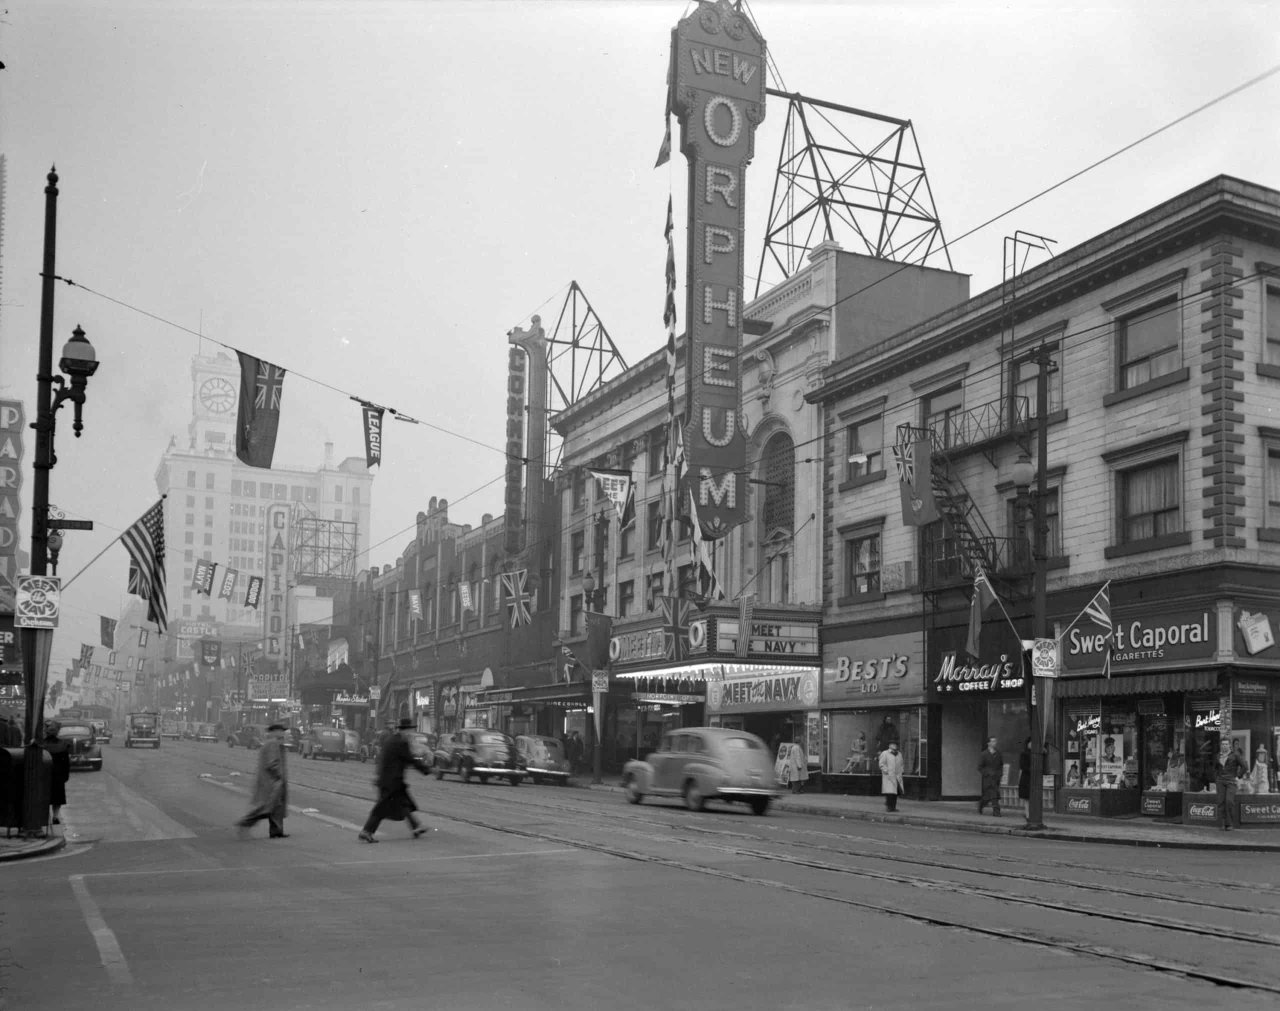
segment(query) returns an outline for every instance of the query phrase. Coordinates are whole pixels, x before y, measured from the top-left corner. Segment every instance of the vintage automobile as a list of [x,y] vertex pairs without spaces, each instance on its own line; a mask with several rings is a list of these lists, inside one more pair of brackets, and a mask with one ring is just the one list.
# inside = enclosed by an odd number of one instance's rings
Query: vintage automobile
[[216,743],[218,736],[217,730],[214,724],[208,723],[201,723],[197,725],[196,736],[196,740],[201,743]]
[[569,762],[565,755],[563,744],[555,738],[535,735],[520,735],[514,738],[519,757],[530,779],[536,784],[546,781],[554,782],[564,785],[568,782],[571,770]]
[[257,724],[246,724],[246,725],[234,728],[228,736],[227,741],[228,747],[240,746],[252,750],[261,748],[265,735],[265,729],[263,725]]
[[101,743],[96,736],[94,727],[88,722],[67,722],[62,725],[57,737],[67,742],[71,769],[86,768],[96,771],[101,771],[103,764]]
[[456,773],[465,783],[476,777],[483,784],[491,777],[507,779],[513,786],[519,786],[524,776],[514,741],[507,734],[483,728],[465,728],[456,732],[441,736],[434,747],[432,766],[437,779],[442,779],[446,773]]
[[178,721],[170,719],[162,719],[160,732],[162,739],[176,740],[180,739],[181,733],[181,726]]
[[95,739],[101,744],[110,744],[113,734],[109,723],[105,720],[96,719],[92,719],[87,722],[93,727],[95,734]]
[[137,712],[126,715],[125,748],[141,747],[160,748],[159,715],[154,712]]
[[438,741],[437,735],[418,731],[404,731],[405,736],[409,739],[411,752],[417,757],[423,758],[429,764],[433,763],[434,751]]
[[708,800],[738,801],[748,804],[755,815],[765,815],[773,798],[780,795],[771,754],[763,740],[748,732],[717,727],[695,727],[675,730],[664,735],[657,750],[644,759],[632,759],[623,766],[622,781],[629,803],[638,804],[647,796],[682,798],[689,810],[702,811]]
[[366,761],[366,756],[363,754],[359,732],[352,729],[343,729],[345,758],[358,760],[362,762]]
[[313,726],[301,740],[301,757],[313,759],[325,758],[345,762],[347,758],[345,732],[335,727]]

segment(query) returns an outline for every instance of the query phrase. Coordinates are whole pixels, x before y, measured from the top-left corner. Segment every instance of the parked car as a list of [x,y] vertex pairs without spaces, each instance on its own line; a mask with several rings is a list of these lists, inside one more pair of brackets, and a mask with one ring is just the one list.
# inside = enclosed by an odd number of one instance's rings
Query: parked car
[[302,739],[301,758],[317,759],[322,757],[331,760],[346,761],[346,751],[345,732],[337,727],[313,726]]
[[746,802],[756,815],[765,815],[773,797],[782,795],[775,776],[773,759],[764,741],[748,732],[717,727],[695,727],[676,730],[664,735],[657,750],[644,759],[632,759],[623,766],[622,782],[629,802],[637,805],[647,796],[682,797],[690,810],[701,811],[709,799]]
[[525,775],[520,765],[514,740],[504,733],[482,728],[466,728],[441,737],[435,747],[432,765],[437,779],[442,779],[446,773],[457,773],[465,783],[474,777],[484,784],[491,776],[505,778],[514,786],[519,786]]
[[125,748],[141,747],[160,748],[159,715],[153,712],[135,712],[127,715],[126,719]]
[[405,735],[409,740],[411,752],[416,756],[424,759],[429,764],[433,764],[434,752],[438,742],[438,735],[417,731],[405,731]]
[[366,761],[366,757],[362,752],[360,736],[357,730],[349,729],[343,729],[345,758],[358,760],[362,762]]
[[556,782],[563,786],[567,783],[571,772],[570,764],[564,752],[563,744],[555,738],[535,735],[521,735],[514,738],[519,758],[532,781],[536,784],[545,781]]
[[216,742],[218,738],[217,730],[214,724],[206,723],[202,723],[197,725],[196,736],[196,740],[201,743]]
[[69,722],[63,724],[58,734],[59,738],[67,741],[71,769],[87,768],[93,771],[101,771],[103,764],[101,744],[95,733],[95,729],[90,722]]
[[162,720],[160,732],[162,739],[177,740],[181,737],[181,726],[179,722],[172,720]]
[[105,720],[98,720],[94,719],[87,722],[93,727],[95,734],[95,739],[102,744],[109,744],[112,739],[112,731],[109,723]]
[[195,741],[197,737],[197,725],[190,722],[183,722],[181,729],[181,739]]
[[255,724],[247,724],[240,727],[234,728],[228,736],[227,743],[229,747],[241,746],[251,750],[261,748],[265,735],[264,725]]

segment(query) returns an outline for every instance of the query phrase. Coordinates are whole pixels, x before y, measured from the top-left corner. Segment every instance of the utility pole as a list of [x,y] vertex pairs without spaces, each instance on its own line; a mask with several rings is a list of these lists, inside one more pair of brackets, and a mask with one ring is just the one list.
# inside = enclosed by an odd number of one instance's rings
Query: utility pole
[[[1047,346],[1041,342],[1034,355],[1037,366],[1037,456],[1036,489],[1033,501],[1033,638],[1044,638],[1046,633],[1047,529],[1046,505],[1047,495],[1047,420],[1048,373],[1052,364]],[[1029,793],[1026,828],[1030,830],[1043,830],[1043,776],[1044,730],[1041,717],[1043,693],[1036,691],[1034,667],[1028,666],[1026,673],[1031,744],[1030,765],[1031,788]]]

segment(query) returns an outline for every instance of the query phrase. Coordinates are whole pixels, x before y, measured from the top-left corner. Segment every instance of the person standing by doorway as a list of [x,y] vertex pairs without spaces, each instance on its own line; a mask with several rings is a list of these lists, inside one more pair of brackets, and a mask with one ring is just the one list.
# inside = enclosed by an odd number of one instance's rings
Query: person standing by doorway
[[1228,831],[1237,826],[1237,816],[1235,808],[1238,778],[1247,776],[1249,769],[1233,749],[1230,739],[1224,738],[1220,746],[1218,758],[1215,764],[1215,778],[1221,830]]
[[41,744],[42,748],[50,754],[52,764],[49,802],[52,809],[52,824],[57,825],[61,824],[61,809],[66,803],[66,785],[70,776],[70,754],[68,742],[58,737],[62,725],[55,720],[47,720],[44,727],[45,736]]
[[1000,788],[1004,767],[1004,761],[995,737],[990,737],[981,755],[977,766],[981,779],[981,791],[977,812],[983,813],[985,806],[991,803],[993,816],[1001,817]]
[[886,810],[892,812],[896,811],[897,798],[904,792],[903,780],[904,762],[897,741],[890,743],[887,749],[879,755],[879,764],[882,780],[881,789],[884,799]]
[[413,815],[418,809],[408,789],[404,774],[409,767],[413,767],[426,776],[431,769],[420,757],[415,755],[405,731],[415,729],[415,722],[410,717],[399,720],[399,730],[391,736],[379,753],[377,784],[379,797],[357,838],[368,843],[378,842],[374,834],[383,820],[408,821],[412,836],[415,840],[428,831]]
[[250,829],[256,822],[265,818],[269,824],[269,838],[287,838],[284,828],[284,821],[287,811],[287,770],[283,740],[286,729],[283,724],[273,723],[267,729],[267,736],[258,753],[258,764],[250,810],[238,823],[241,838],[247,838]]

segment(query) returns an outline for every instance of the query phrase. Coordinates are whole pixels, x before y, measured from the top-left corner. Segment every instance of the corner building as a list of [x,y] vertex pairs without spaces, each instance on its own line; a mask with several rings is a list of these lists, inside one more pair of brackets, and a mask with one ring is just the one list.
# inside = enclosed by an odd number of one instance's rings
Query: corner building
[[[1020,640],[1033,637],[1031,577],[1038,560],[1047,572],[1047,635],[1060,637],[1060,677],[1037,679],[1048,748],[1046,798],[1064,813],[1169,817],[1213,823],[1212,759],[1221,741],[1231,741],[1255,770],[1254,787],[1237,799],[1245,826],[1280,822],[1274,758],[1280,745],[1280,581],[1280,432],[1273,409],[1280,390],[1280,193],[1242,180],[1218,176],[957,306],[834,363],[807,399],[821,408],[824,427],[823,696],[899,693],[898,724],[914,728],[904,744],[912,793],[929,798],[975,798],[980,790],[976,762],[987,736],[995,736],[1006,759],[1005,800],[1016,802],[1019,752],[1028,733],[1028,692]],[[876,721],[830,713],[821,767],[832,787],[871,790],[870,778],[854,774],[859,739]],[[922,525],[904,523],[904,486],[887,450],[923,440],[928,450],[914,460],[938,517]],[[975,657],[965,650],[975,570],[980,563],[1008,614],[988,608]],[[1081,612],[1107,584],[1115,638]],[[1031,557],[1036,519],[1046,534],[1044,558]],[[1042,470],[1048,489],[1041,500],[1026,475]],[[1046,426],[1047,455],[1035,459],[1041,425]],[[1048,396],[1037,403],[1041,368]]]

